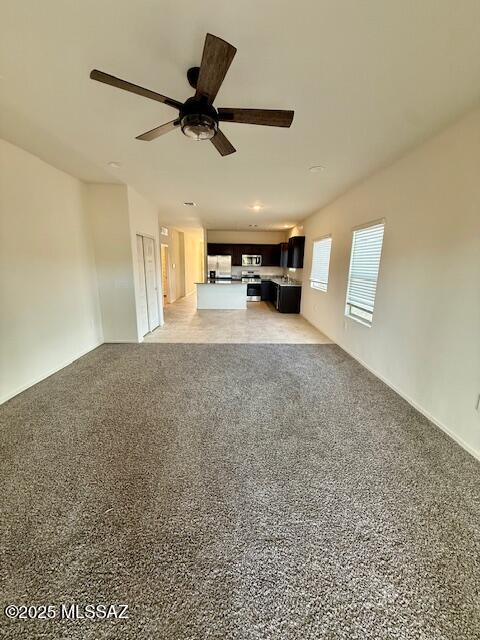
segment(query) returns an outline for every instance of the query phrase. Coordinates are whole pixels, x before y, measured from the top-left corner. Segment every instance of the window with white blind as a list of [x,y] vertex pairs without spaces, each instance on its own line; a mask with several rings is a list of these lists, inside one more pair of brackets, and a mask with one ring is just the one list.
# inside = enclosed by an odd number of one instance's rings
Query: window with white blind
[[312,265],[310,279],[311,287],[322,291],[326,292],[328,287],[329,265],[332,240],[331,236],[329,236],[313,241]]
[[379,222],[354,230],[353,233],[345,312],[348,316],[370,326],[372,322],[377,284],[382,248],[384,232],[384,222]]

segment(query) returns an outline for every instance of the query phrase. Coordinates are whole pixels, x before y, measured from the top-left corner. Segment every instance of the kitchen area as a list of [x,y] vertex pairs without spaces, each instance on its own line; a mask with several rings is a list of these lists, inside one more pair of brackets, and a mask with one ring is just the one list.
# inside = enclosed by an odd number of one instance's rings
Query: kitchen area
[[[247,303],[264,302],[280,313],[291,314],[298,314],[300,310],[305,239],[304,235],[293,235],[287,239],[282,232],[216,232],[209,232],[207,243],[206,281],[197,283],[197,309],[247,309]],[[261,242],[266,239],[274,242]],[[220,242],[221,238],[228,241]],[[258,238],[257,242],[251,241]]]
[[330,339],[309,323],[300,313],[302,290],[305,239],[300,227],[288,230],[260,231],[208,230],[205,241],[204,269],[206,278],[195,282],[196,295],[186,295],[165,308],[165,324],[145,337],[145,342],[240,344],[252,343],[263,344],[327,344]]

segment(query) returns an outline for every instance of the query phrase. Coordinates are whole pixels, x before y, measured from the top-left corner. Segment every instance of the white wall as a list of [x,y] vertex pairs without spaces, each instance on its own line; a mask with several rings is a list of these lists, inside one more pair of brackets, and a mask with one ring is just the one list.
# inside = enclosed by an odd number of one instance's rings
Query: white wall
[[204,245],[204,233],[203,229],[184,229],[184,248],[185,270],[185,295],[188,295],[196,291],[195,283],[203,281],[204,275],[204,264],[205,260]]
[[185,287],[185,260],[184,235],[182,231],[177,229],[171,229],[170,238],[171,236],[171,251],[169,255],[170,256],[173,275],[174,296],[173,296],[172,301],[184,297],[186,292]]
[[256,273],[263,277],[266,276],[282,276],[287,270],[282,267],[271,266],[261,267],[252,267],[236,266],[232,266],[232,275],[237,276],[241,276],[242,272],[248,270],[252,270]]
[[166,226],[160,222],[160,229],[165,227],[168,231],[168,235],[159,234],[160,243],[168,246],[169,275],[169,302],[172,302],[186,295],[185,280],[185,258],[184,235],[183,231],[175,228]]
[[[331,232],[333,238],[328,293],[323,293],[304,286],[302,296],[302,312],[306,318],[447,430],[471,452],[480,455],[480,414],[475,408],[480,387],[480,111],[477,110],[386,169],[378,173],[305,221],[304,226],[307,240],[305,270],[307,277],[310,272],[313,239]],[[349,263],[352,227],[382,217],[386,218],[384,243],[373,323],[369,328],[344,317],[345,298]]]
[[160,233],[157,209],[152,205],[142,196],[132,188],[128,186],[128,202],[129,218],[133,264],[135,290],[137,325],[137,337],[140,342],[143,338],[141,329],[142,323],[139,316],[141,307],[140,302],[139,274],[138,263],[136,234],[153,237],[155,244],[155,252],[157,279],[157,297],[159,312],[160,325],[163,325],[163,313],[162,288],[160,264]]
[[269,244],[275,244],[285,242],[289,236],[288,231],[246,231],[224,230],[207,230],[207,242],[216,243],[236,243]]
[[160,243],[168,246],[169,274],[169,301],[172,302],[195,291],[194,283],[203,279],[205,266],[205,233],[204,229],[189,228],[179,229],[168,227],[160,222],[160,228],[168,229],[168,235],[160,234]]
[[82,182],[54,168],[32,155],[0,139],[0,386],[0,402],[5,400],[69,363],[102,342],[102,331],[94,259],[82,195]]
[[160,244],[167,245],[168,249],[168,299],[170,303],[175,301],[177,297],[176,293],[175,272],[175,268],[176,266],[174,262],[173,250],[172,229],[164,225],[160,221],[159,230],[166,229],[169,234],[165,235],[160,232],[159,239]]
[[291,237],[304,235],[304,228],[303,224],[299,224],[287,230],[287,239]]
[[134,276],[127,189],[126,185],[100,184],[89,184],[84,186],[86,207],[87,207],[95,254],[102,321],[105,342],[134,342],[138,341]]
[[[139,307],[136,277],[138,268],[136,234],[154,237],[156,247],[159,314],[163,321],[160,269],[158,215],[156,209],[139,194],[126,185],[100,184],[86,184],[54,168],[32,155],[0,139],[0,209],[1,217],[0,330],[0,403],[69,363],[103,342],[136,342],[140,340],[138,316]],[[174,234],[173,255],[180,260],[181,279],[176,285],[183,295],[185,283],[183,273],[183,234]]]

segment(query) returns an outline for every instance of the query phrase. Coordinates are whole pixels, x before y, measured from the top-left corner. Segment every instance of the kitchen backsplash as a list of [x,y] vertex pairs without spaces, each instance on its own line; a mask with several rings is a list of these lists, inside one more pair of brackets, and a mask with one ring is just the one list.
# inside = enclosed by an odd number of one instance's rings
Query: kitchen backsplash
[[290,277],[300,282],[303,282],[303,269],[301,268],[288,268],[290,269],[285,269],[285,273],[289,275],[290,275]]
[[232,266],[232,275],[236,275],[241,276],[243,270],[244,271],[251,270],[260,275],[283,275],[284,271],[283,267],[274,267],[276,266],[268,267],[253,267],[255,266],[250,267]]
[[249,267],[232,266],[232,276],[241,276],[242,271],[251,270],[257,273],[261,276],[271,275],[276,276],[288,275],[292,278],[299,281],[303,281],[303,269],[298,269],[278,267],[254,267],[248,268]]

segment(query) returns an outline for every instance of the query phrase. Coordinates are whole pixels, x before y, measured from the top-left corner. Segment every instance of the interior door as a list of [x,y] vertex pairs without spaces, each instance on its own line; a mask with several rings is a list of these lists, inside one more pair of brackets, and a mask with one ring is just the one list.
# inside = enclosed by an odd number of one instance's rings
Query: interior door
[[138,235],[136,236],[137,244],[138,276],[139,304],[139,313],[140,331],[143,336],[149,332],[149,324],[147,300],[146,285],[143,240],[142,236]]
[[157,289],[157,279],[155,255],[155,243],[153,239],[148,237],[143,236],[143,249],[144,261],[145,277],[146,293],[148,313],[148,327],[150,332],[159,326],[159,313]]

